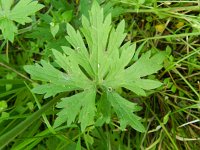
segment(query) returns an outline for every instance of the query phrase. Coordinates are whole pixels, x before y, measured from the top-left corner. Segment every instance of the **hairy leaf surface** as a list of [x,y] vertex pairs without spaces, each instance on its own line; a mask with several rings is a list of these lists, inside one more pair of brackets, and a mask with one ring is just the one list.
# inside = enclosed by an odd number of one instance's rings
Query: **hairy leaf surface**
[[132,61],[136,50],[136,43],[124,42],[126,35],[124,32],[125,24],[123,20],[114,28],[111,23],[111,15],[104,16],[103,9],[99,6],[97,2],[94,2],[89,13],[89,19],[83,16],[81,29],[76,31],[70,24],[67,24],[67,34],[66,38],[71,45],[71,47],[62,47],[63,52],[58,52],[57,50],[53,50],[55,61],[51,63],[42,60],[40,65],[38,64],[25,67],[25,70],[30,74],[33,79],[43,81],[43,84],[38,86],[33,89],[34,92],[40,94],[45,94],[45,97],[53,96],[61,92],[70,91],[74,91],[75,94],[69,97],[64,98],[57,104],[57,108],[61,109],[55,122],[54,127],[57,127],[66,122],[68,126],[74,123],[80,123],[81,129],[84,132],[89,125],[100,126],[106,123],[110,123],[113,110],[119,119],[121,129],[124,130],[128,125],[140,132],[146,131],[141,122],[141,118],[134,113],[142,109],[135,103],[130,102],[116,92],[120,88],[125,88],[135,93],[135,94],[145,96],[146,94],[146,90],[151,90],[161,86],[163,84],[156,80],[148,79],[148,76],[155,73],[162,68],[162,64],[165,57],[165,53],[159,52],[153,55],[149,51],[141,55],[141,57],[135,62]]

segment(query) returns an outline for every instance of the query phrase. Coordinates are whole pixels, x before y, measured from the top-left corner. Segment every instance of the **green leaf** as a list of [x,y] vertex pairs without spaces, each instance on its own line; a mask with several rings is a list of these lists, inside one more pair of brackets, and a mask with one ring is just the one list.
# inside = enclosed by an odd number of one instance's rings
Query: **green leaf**
[[64,47],[63,49],[66,54],[71,56],[73,60],[77,60],[75,61],[84,68],[91,78],[92,77],[94,76],[94,73],[89,62],[89,54],[87,49],[85,45],[81,35],[79,31],[76,32],[74,28],[69,24],[67,24],[67,30],[68,36],[66,36],[66,38],[68,41],[73,47],[75,51],[72,52],[69,48]]
[[37,64],[33,66],[34,65],[28,65],[24,67],[25,70],[30,74],[31,74],[32,79],[43,81],[44,81],[57,84],[63,84],[67,83],[70,79],[68,75],[64,73],[61,72],[55,68],[49,63],[43,60],[41,61],[41,65]]
[[5,18],[3,19],[1,19],[0,22],[0,28],[2,32],[4,38],[12,42],[14,41],[14,36],[16,32],[17,34],[17,28],[13,22],[12,21]]
[[125,88],[130,90],[138,95],[142,96],[146,96],[146,95],[145,91],[136,84],[132,82],[130,83],[131,82],[127,82],[121,85],[121,86]]
[[10,11],[10,9],[12,5],[14,2],[14,0],[1,0],[1,4],[0,2],[1,8],[1,13],[3,10],[5,14],[8,14]]
[[107,43],[107,42],[111,28],[111,15],[106,16],[104,20],[103,11],[103,9],[101,9],[97,2],[94,2],[92,6],[91,10],[89,14],[90,18],[89,22],[85,20],[87,19],[85,18],[83,18],[83,33],[86,37],[87,42],[88,44],[90,55],[90,63],[92,67],[92,69],[95,75],[95,79],[97,82],[101,82],[102,78],[102,76],[100,71],[103,67],[104,69],[104,53],[106,49]]
[[136,130],[140,132],[144,132],[145,130],[145,129],[141,123],[140,121],[140,117],[139,117],[132,113],[141,110],[141,107],[138,106],[134,103],[132,103],[128,101],[116,93],[114,92],[108,92],[108,99],[114,109],[114,110],[119,118],[120,122],[120,126],[123,131],[127,125],[129,125]]
[[138,87],[144,89],[145,90],[149,90],[157,88],[161,86],[163,84],[161,82],[147,79],[137,79],[139,80],[135,80],[134,83],[138,85]]
[[51,24],[50,29],[50,30],[54,38],[55,38],[55,37],[59,30],[59,24],[57,24],[51,23],[50,26]]
[[24,69],[30,74],[33,79],[42,81],[46,81],[48,84],[41,85],[34,88],[33,91],[34,92],[38,94],[45,94],[45,98],[52,96],[56,96],[54,95],[61,92],[76,90],[84,89],[84,88],[86,85],[88,88],[88,84],[84,81],[86,80],[77,80],[77,78],[81,76],[75,75],[77,76],[72,76],[72,77],[66,73],[61,72],[55,68],[49,63],[45,62],[47,61],[42,60],[41,63],[41,65],[37,64],[35,66],[29,65],[25,66]]
[[124,42],[126,35],[124,32],[125,25],[125,21],[123,20],[114,28],[111,23],[111,14],[104,16],[103,10],[95,0],[89,12],[89,18],[82,16],[82,27],[80,30],[76,30],[69,24],[67,24],[67,34],[66,38],[70,45],[67,47],[62,47],[63,53],[53,49],[54,63],[49,63],[43,60],[41,61],[41,65],[38,64],[29,66],[25,66],[25,70],[30,74],[33,79],[43,81],[43,84],[38,86],[33,89],[34,92],[40,94],[45,94],[45,98],[56,94],[60,92],[70,91],[74,91],[75,94],[69,97],[63,98],[61,102],[58,103],[57,108],[61,108],[55,122],[54,127],[57,127],[66,122],[69,127],[72,123],[80,123],[82,133],[89,125],[101,126],[105,123],[110,123],[113,110],[119,118],[121,129],[125,129],[127,125],[129,125],[136,130],[143,133],[145,131],[140,118],[133,113],[142,109],[138,105],[130,102],[115,92],[114,91],[125,88],[137,94],[137,95],[146,96],[146,90],[151,90],[163,85],[159,81],[148,79],[148,76],[157,72],[164,66],[162,64],[165,58],[165,52],[159,52],[153,55],[149,51],[141,55],[141,57],[134,59],[137,44],[129,42]]
[[85,128],[90,125],[94,124],[94,118],[96,111],[95,101],[96,91],[92,90],[91,91],[87,91],[89,92],[85,94],[85,97],[82,102],[82,107],[79,117],[79,121],[81,124],[81,129],[83,133],[85,129]]
[[[120,59],[114,63],[113,64],[111,69],[110,74],[108,74],[104,83],[104,85],[108,87],[112,87],[114,89],[121,87],[127,88],[128,89],[139,95],[146,96],[144,89],[145,90],[150,90],[158,87],[162,85],[159,81],[155,81],[141,78],[154,73],[155,73],[163,67],[162,63],[164,60],[166,55],[164,52],[160,52],[156,54],[151,57],[151,52],[149,51],[141,56],[138,60],[127,68],[126,67],[127,62],[130,62],[128,61],[123,64],[123,62],[125,62],[125,58],[120,60]],[[126,48],[128,46],[124,45],[121,50],[123,55],[123,52]],[[132,51],[133,54],[136,51]],[[129,48],[130,54],[131,52]]]
[[[110,37],[108,41],[108,45],[106,51],[104,55],[107,59],[102,60],[102,62],[101,66],[104,66],[100,68],[100,76],[103,77],[109,72],[109,73],[106,78],[113,78],[113,75],[117,74],[121,68],[122,70],[123,68],[122,64],[119,63],[119,50],[118,50],[124,39],[126,35],[124,32],[125,22],[123,21],[121,21],[119,25],[118,25],[116,30],[114,29],[111,30]],[[121,52],[123,48],[127,47],[128,44],[124,44],[127,46],[121,47]],[[119,65],[122,66],[122,67],[117,66]]]
[[62,20],[64,20],[66,22],[70,22],[72,20],[73,16],[73,10],[69,10],[62,13]]
[[69,86],[65,85],[61,85],[51,84],[52,83],[49,84],[39,85],[33,88],[32,91],[33,92],[39,94],[45,94],[44,97],[45,98],[47,98],[51,96],[54,96],[59,93],[69,91],[77,90],[78,88],[79,87],[74,87],[73,85],[71,86],[67,85]]
[[166,55],[165,52],[160,52],[156,54],[151,57],[151,51],[149,51],[147,52],[140,57],[138,61],[136,61],[133,65],[128,68],[127,69],[127,74],[132,74],[137,77],[142,77],[155,73],[163,67],[162,63],[164,60]]
[[60,67],[64,69],[66,73],[68,73],[72,70],[69,70],[72,68],[70,68],[68,59],[66,55],[61,53],[54,49],[52,51],[54,55],[55,59],[55,61]]
[[[63,58],[63,62],[66,65],[61,67],[66,71],[69,77],[71,77],[71,79],[73,82],[75,84],[80,85],[78,86],[84,88],[82,89],[92,86],[93,84],[90,79],[92,77],[87,77],[89,73],[89,76],[92,74],[92,70],[88,70],[92,68],[87,60],[88,59],[83,59],[82,55],[80,51],[76,51],[68,47],[62,47],[65,54],[60,54],[59,52],[54,52],[55,57],[56,57],[56,62],[57,62],[59,66],[63,65],[59,59]],[[59,58],[61,55],[63,55],[63,56]],[[59,56],[56,56],[58,54]],[[67,57],[65,56],[68,55]]]
[[[55,122],[54,127],[60,126],[63,123],[67,121],[67,125],[70,126],[75,120],[77,115],[79,114],[79,119],[78,119],[81,124],[81,130],[84,131],[87,126],[93,124],[94,120],[95,113],[96,109],[95,104],[95,96],[96,94],[94,90],[87,90],[85,91],[70,97],[64,98],[63,97],[62,101],[57,104],[57,108],[62,108],[62,110],[57,114],[58,116]],[[80,110],[80,115],[79,113]]]
[[22,24],[28,23],[32,21],[32,19],[28,16],[32,15],[43,7],[44,6],[40,4],[39,5],[37,1],[27,0],[20,0],[16,5],[12,7],[14,0],[0,0],[0,29],[2,30],[3,36],[6,40],[8,40],[12,42],[14,41],[14,34],[17,33],[17,27],[15,24],[15,22]]
[[67,30],[68,36],[66,36],[67,41],[72,45],[75,50],[80,51],[81,54],[87,59],[89,57],[88,52],[85,45],[83,40],[79,31],[76,32],[74,28],[69,24],[67,24]]
[[9,19],[10,19],[19,23],[22,24],[28,23],[32,21],[32,19],[28,16],[32,15],[39,10],[43,8],[43,5],[39,4],[38,3],[37,1],[27,0],[20,0],[14,7],[11,11],[9,15]]

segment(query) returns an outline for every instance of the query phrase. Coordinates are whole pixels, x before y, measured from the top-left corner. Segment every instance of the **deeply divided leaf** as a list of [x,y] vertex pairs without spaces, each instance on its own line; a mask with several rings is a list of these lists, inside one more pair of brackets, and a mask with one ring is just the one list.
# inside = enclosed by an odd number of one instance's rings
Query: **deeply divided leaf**
[[140,121],[140,117],[139,117],[132,113],[141,110],[141,108],[134,103],[132,103],[128,101],[116,93],[114,92],[107,92],[108,96],[108,99],[117,115],[119,117],[121,129],[124,130],[127,125],[129,125],[133,128],[138,131],[143,132],[145,131],[145,129],[141,123]]
[[103,9],[99,6],[97,2],[94,2],[89,13],[89,18],[82,16],[82,26],[80,30],[76,30],[69,24],[67,24],[67,34],[66,39],[72,45],[69,47],[62,47],[63,53],[53,49],[54,61],[52,63],[41,60],[40,64],[25,66],[25,70],[30,74],[33,79],[42,81],[42,85],[36,86],[32,91],[38,94],[45,94],[45,98],[58,94],[61,92],[68,92],[72,91],[73,96],[62,98],[61,101],[56,105],[59,110],[54,126],[55,128],[65,123],[69,126],[74,123],[80,125],[82,132],[84,132],[88,126],[93,125],[97,127],[110,122],[113,110],[119,119],[120,125],[120,129],[124,130],[128,125],[140,132],[146,131],[141,122],[141,118],[134,113],[142,109],[135,103],[133,103],[122,97],[115,91],[120,88],[125,88],[138,95],[146,96],[146,90],[151,90],[161,86],[163,84],[156,80],[148,79],[148,76],[157,72],[162,68],[162,64],[165,57],[165,53],[159,52],[154,55],[149,51],[141,55],[141,56],[138,60],[134,62],[134,57],[136,49],[136,43],[124,42],[126,35],[124,32],[125,22],[122,20],[116,28],[113,27],[111,21],[111,15],[104,16]]
[[[74,122],[78,114],[79,114],[79,122],[81,122],[81,130],[84,131],[87,126],[94,123],[94,118],[96,109],[95,104],[95,97],[96,91],[93,90],[95,89],[90,89],[92,90],[87,90],[83,92],[70,97],[64,98],[63,98],[61,102],[57,104],[58,109],[59,108],[64,108],[58,113],[58,117],[55,122],[54,127],[60,126],[62,123],[67,121],[67,124],[70,125]],[[80,111],[80,115],[79,113]]]
[[32,15],[43,7],[44,6],[40,4],[39,5],[37,1],[27,0],[19,0],[17,4],[15,6],[11,6],[14,4],[14,0],[0,0],[0,28],[2,32],[5,39],[10,41],[13,42],[14,40],[14,34],[17,33],[17,27],[15,24],[15,22],[19,23],[23,25],[32,21],[32,20],[30,17],[30,15]]

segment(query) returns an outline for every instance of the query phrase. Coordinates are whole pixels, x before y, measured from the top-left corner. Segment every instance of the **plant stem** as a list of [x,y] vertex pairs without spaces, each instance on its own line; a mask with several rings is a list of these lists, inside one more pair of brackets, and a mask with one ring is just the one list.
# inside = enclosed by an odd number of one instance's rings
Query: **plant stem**
[[30,79],[21,73],[7,65],[1,62],[0,61],[0,66],[1,66],[10,70],[14,72],[18,75],[27,80],[33,83],[34,83],[34,81]]

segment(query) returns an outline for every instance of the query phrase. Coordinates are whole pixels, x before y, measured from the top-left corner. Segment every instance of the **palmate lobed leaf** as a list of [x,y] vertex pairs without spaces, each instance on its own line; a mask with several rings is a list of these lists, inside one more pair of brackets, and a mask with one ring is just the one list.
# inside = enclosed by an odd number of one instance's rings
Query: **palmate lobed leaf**
[[28,23],[32,21],[32,20],[30,17],[30,15],[32,15],[43,7],[44,6],[40,4],[39,5],[37,1],[27,0],[19,0],[19,2],[12,8],[13,3],[14,5],[14,0],[0,0],[0,28],[2,31],[4,38],[12,42],[14,41],[14,34],[17,33],[17,26],[13,23],[16,22],[22,24]]
[[119,118],[120,122],[121,129],[124,130],[127,125],[129,125],[136,130],[140,132],[144,132],[145,130],[145,129],[140,121],[141,118],[132,113],[141,110],[141,108],[135,104],[128,101],[119,95],[115,92],[108,92],[108,99],[114,109],[114,110]]
[[[135,53],[136,45],[137,44],[128,42],[124,44],[122,44],[126,35],[124,32],[125,22],[121,21],[116,29],[111,26],[111,14],[104,17],[103,12],[97,2],[94,2],[91,10],[89,13],[89,19],[83,16],[82,19],[82,27],[80,31],[76,31],[71,25],[67,24],[67,34],[66,38],[72,47],[63,47],[63,53],[53,50],[53,54],[55,58],[55,62],[63,71],[55,68],[55,66],[50,63],[43,60],[41,61],[41,65],[37,64],[32,66],[25,66],[25,70],[30,74],[33,79],[39,80],[44,82],[44,84],[38,86],[33,89],[34,92],[40,94],[45,94],[45,97],[53,96],[61,92],[70,91],[76,91],[76,94],[70,97],[63,98],[56,106],[61,109],[55,122],[54,127],[57,127],[66,122],[68,126],[77,121],[80,123],[81,129],[84,132],[87,126],[92,125],[100,125],[110,122],[111,114],[113,109],[119,119],[121,130],[125,129],[127,125],[129,125],[136,130],[143,133],[145,129],[141,123],[140,117],[137,116],[133,113],[142,109],[137,104],[130,102],[118,94],[115,90],[116,89],[123,87],[139,95],[145,96],[146,94],[145,90],[151,90],[163,85],[159,81],[151,80],[145,77],[154,73],[155,73],[162,68],[162,64],[165,57],[164,52],[159,52],[152,56],[150,51],[145,53],[134,63],[130,63]],[[99,100],[96,95],[98,91],[101,91],[100,98]]]
[[43,5],[39,4],[38,3],[37,1],[27,0],[20,0],[14,7],[11,11],[10,15],[9,13],[9,18],[12,20],[21,24],[23,24],[31,22],[32,20],[29,16],[33,14],[39,10],[43,8]]
[[95,99],[96,91],[93,89],[89,90],[86,90],[73,96],[61,99],[63,100],[57,104],[58,109],[59,108],[64,108],[58,113],[58,117],[55,122],[54,127],[60,126],[63,122],[67,122],[69,126],[74,121],[79,112],[80,112],[78,121],[81,122],[81,128],[83,132],[87,126],[94,123],[94,118],[96,109],[95,104]]
[[[80,71],[80,69],[74,73],[73,72],[68,74],[62,72],[55,68],[49,63],[43,60],[41,61],[41,65],[37,64],[33,65],[27,65],[24,67],[25,71],[31,74],[31,78],[37,80],[43,81],[46,82],[45,84],[41,85],[38,86],[33,89],[33,93],[34,92],[38,94],[45,94],[45,98],[47,98],[51,96],[54,96],[59,93],[62,92],[77,90],[82,90],[87,88],[85,87],[90,87],[89,82],[91,82],[85,79],[87,79]],[[62,64],[58,63],[61,67],[62,66],[66,64]],[[55,53],[54,51],[54,54],[60,54],[59,52]],[[68,59],[64,60],[67,61],[67,60]]]

